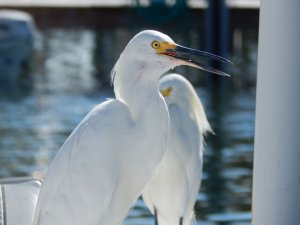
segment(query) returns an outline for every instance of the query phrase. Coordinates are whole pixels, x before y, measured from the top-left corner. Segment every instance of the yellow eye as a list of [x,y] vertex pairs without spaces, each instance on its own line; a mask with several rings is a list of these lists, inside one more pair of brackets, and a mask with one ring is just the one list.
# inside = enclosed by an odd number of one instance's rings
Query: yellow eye
[[155,49],[159,48],[160,47],[160,43],[157,41],[153,41],[151,44],[151,46]]

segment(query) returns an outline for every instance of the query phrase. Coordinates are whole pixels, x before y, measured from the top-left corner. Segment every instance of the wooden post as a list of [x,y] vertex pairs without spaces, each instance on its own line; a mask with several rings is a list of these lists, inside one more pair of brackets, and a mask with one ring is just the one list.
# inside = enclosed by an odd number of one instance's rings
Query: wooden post
[[252,225],[294,225],[299,224],[300,218],[300,73],[299,69],[300,65],[300,27],[299,23],[300,17],[300,0],[291,0],[287,1],[277,0],[270,1],[266,0],[262,0],[260,12],[258,67],[257,93],[256,100],[256,120],[254,164],[253,201],[253,218]]
[[[205,43],[204,49],[209,52],[225,57],[228,57],[229,43],[228,39],[229,31],[229,14],[228,8],[225,0],[208,0],[208,7],[205,11],[205,22],[204,24],[205,28],[204,32],[205,32]],[[230,79],[225,77],[215,76],[207,76],[209,83],[213,88],[223,86],[225,82],[229,82]],[[222,70],[224,70],[225,64],[215,61],[210,62],[212,67]]]

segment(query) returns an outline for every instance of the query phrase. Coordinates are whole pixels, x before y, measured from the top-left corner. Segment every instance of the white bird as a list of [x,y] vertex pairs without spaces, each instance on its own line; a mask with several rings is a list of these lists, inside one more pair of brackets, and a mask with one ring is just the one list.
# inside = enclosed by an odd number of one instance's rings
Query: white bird
[[212,132],[211,128],[200,100],[190,82],[182,76],[177,74],[169,74],[160,79],[160,90],[165,99],[169,110],[170,120],[170,137],[168,143],[166,152],[160,165],[157,173],[153,178],[146,186],[142,194],[144,201],[150,210],[155,216],[155,225],[189,225],[193,217],[193,209],[201,183],[203,162],[204,135],[208,132]]
[[[189,61],[191,55],[203,56],[226,62],[227,60],[211,54],[176,45],[172,39],[166,35],[155,31],[143,31],[136,35],[128,44],[119,58],[112,72],[112,78],[116,99],[108,100],[98,105],[90,112],[85,117],[73,131],[59,151],[53,161],[45,176],[38,199],[33,225],[118,225],[122,223],[129,210],[141,193],[145,185],[153,175],[165,152],[169,131],[169,117],[166,104],[158,89],[158,84],[160,76],[170,69],[180,65],[188,65],[200,68],[200,64]],[[216,73],[227,75],[223,72],[207,69]]]

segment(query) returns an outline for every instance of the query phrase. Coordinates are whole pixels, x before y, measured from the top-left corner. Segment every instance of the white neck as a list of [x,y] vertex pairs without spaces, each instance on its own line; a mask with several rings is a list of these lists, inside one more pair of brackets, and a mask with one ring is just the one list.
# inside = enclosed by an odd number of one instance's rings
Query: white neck
[[[158,157],[157,159],[153,159],[154,161],[161,160],[161,157],[165,149],[169,135],[170,120],[167,106],[162,96],[159,91],[159,78],[168,68],[162,65],[160,67],[152,68],[140,61],[130,64],[122,63],[122,58],[120,58],[115,67],[114,88],[115,94],[117,99],[122,101],[128,105],[131,111],[133,117],[141,133],[147,140],[152,147],[153,157]],[[158,154],[154,154],[155,150]]]
[[161,66],[155,68],[151,67],[146,63],[142,61],[136,62],[129,64],[124,63],[121,56],[116,65],[114,69],[115,76],[114,79],[114,88],[115,94],[117,99],[122,101],[126,103],[129,107],[131,111],[134,118],[138,119],[140,116],[144,118],[145,112],[168,114],[167,107],[165,102],[163,98],[159,92],[158,82],[160,77],[167,69],[162,63]]

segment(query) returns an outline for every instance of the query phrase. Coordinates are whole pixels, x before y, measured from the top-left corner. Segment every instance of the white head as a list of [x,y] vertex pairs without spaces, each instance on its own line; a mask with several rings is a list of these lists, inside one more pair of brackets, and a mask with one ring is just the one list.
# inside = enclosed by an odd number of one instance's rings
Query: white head
[[[191,60],[191,56],[202,57],[208,58],[225,62],[231,62],[223,58],[206,52],[205,52],[184,47],[177,44],[168,36],[159,32],[151,30],[147,30],[139,33],[135,36],[132,39],[127,45],[121,55],[112,72],[112,79],[116,96],[119,99],[127,100],[138,93],[132,93],[135,87],[142,88],[157,88],[158,81],[162,74],[175,67],[181,65],[186,65],[198,68],[222,75],[228,75],[223,72],[206,67],[195,61]],[[156,85],[149,85],[152,81]]]
[[[162,74],[152,74],[159,78],[163,73],[177,66],[182,65],[186,65],[194,67],[208,71],[214,73],[222,75],[227,75],[226,73],[210,68],[192,60],[190,56],[202,57],[220,61],[228,63],[232,63],[226,59],[216,55],[209,53],[184,47],[177,44],[168,36],[160,32],[151,30],[146,30],[139,33],[132,38],[122,53],[115,67],[125,63],[129,65],[137,64],[141,67],[150,67],[154,72],[157,68]],[[114,74],[112,74],[112,79],[114,79]]]
[[181,109],[189,114],[189,116],[195,120],[202,134],[204,134],[207,132],[212,132],[211,128],[207,119],[204,109],[200,100],[195,90],[192,85],[187,79],[180,75],[175,73],[173,74],[169,74],[161,78],[159,83],[159,87],[160,91],[164,98],[169,108],[175,105]]
[[174,41],[168,36],[162,33],[155,31],[151,30],[147,30],[139,33],[131,39],[132,40],[128,43],[121,56],[122,57],[130,58],[136,62],[144,61],[144,62],[153,66],[157,66],[166,67],[167,70],[172,68],[172,67],[176,66],[175,60],[173,60],[165,55],[164,56],[165,49],[175,46]]

